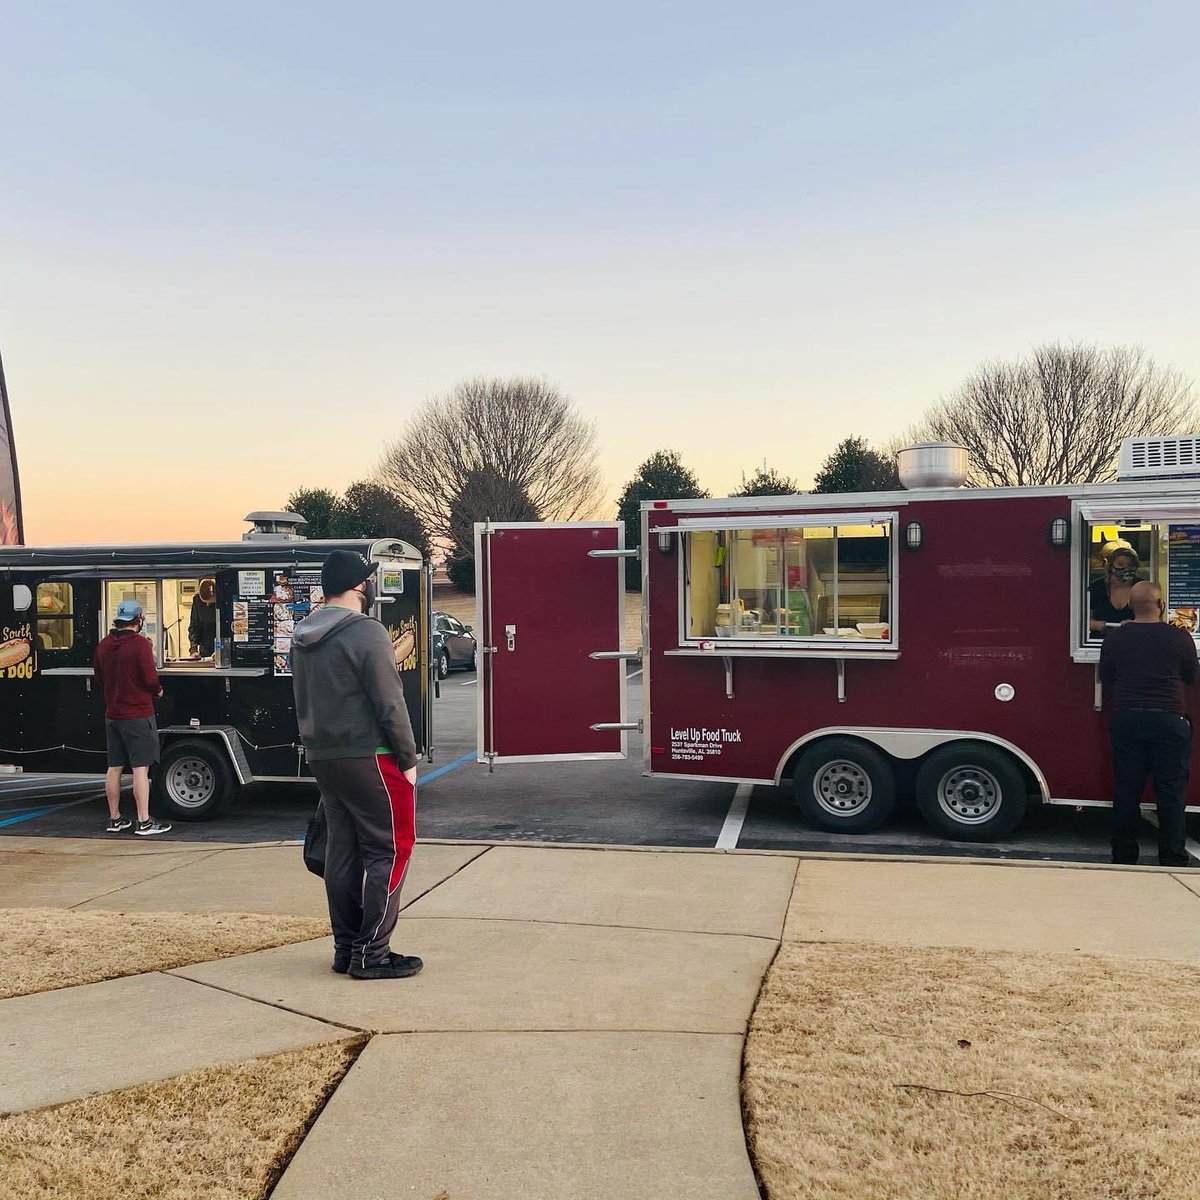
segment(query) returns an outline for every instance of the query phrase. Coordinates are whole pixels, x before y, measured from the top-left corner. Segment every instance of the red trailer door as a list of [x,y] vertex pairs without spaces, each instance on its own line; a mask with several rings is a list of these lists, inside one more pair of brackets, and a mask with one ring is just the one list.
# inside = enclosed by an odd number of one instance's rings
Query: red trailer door
[[621,522],[480,524],[476,526],[477,605],[480,642],[479,675],[478,749],[480,762],[618,758],[625,756],[627,743],[625,666],[620,647],[624,620],[624,530]]

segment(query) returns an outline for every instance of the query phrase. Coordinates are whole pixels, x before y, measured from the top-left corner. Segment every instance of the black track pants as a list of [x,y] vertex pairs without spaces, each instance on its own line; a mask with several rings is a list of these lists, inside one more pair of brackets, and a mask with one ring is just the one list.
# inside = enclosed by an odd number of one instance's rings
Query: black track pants
[[393,754],[318,761],[310,764],[322,794],[328,828],[324,878],[337,956],[351,955],[355,966],[375,966],[387,961],[398,912],[400,894],[415,839],[415,789],[404,777]]

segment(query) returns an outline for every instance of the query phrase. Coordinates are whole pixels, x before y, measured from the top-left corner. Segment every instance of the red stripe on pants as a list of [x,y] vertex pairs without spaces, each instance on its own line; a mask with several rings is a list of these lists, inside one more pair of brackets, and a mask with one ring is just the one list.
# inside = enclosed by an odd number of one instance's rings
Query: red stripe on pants
[[415,841],[415,819],[416,793],[414,785],[407,780],[399,767],[397,757],[392,754],[378,754],[377,761],[390,804],[395,852],[388,888],[389,894],[399,886],[407,869]]

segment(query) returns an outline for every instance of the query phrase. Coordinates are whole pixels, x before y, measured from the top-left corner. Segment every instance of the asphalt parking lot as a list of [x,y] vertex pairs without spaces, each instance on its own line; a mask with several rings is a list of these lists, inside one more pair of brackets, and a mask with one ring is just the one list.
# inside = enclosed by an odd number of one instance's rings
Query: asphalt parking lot
[[[1005,859],[1101,862],[1108,861],[1108,813],[1104,810],[1046,809],[1035,813],[1009,840],[988,845],[948,842],[927,832],[915,811],[900,810],[884,828],[863,836],[833,835],[802,825],[788,790],[641,776],[641,737],[631,734],[629,761],[500,765],[492,773],[474,761],[476,675],[455,673],[441,683],[441,696],[435,703],[434,762],[421,765],[417,830],[423,838],[796,850],[849,854],[966,855]],[[101,837],[106,816],[101,779],[19,775],[0,778],[0,835]],[[248,789],[238,804],[214,822],[176,824],[168,839],[182,841],[248,842],[299,838],[318,797],[312,784],[260,784]],[[631,719],[641,716],[641,692],[636,670],[629,679]],[[1144,861],[1154,861],[1152,828],[1145,826]]]

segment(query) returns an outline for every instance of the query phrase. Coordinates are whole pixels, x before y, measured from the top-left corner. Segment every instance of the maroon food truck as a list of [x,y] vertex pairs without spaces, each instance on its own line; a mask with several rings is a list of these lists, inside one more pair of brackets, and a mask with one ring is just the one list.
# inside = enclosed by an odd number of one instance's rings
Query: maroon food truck
[[[902,491],[648,502],[641,509],[641,551],[625,550],[621,523],[488,524],[477,527],[478,599],[482,673],[479,697],[480,762],[622,757],[630,728],[644,733],[644,773],[787,787],[807,820],[827,830],[862,833],[884,823],[899,799],[913,798],[927,822],[948,839],[983,842],[1010,834],[1032,804],[1100,806],[1111,802],[1111,761],[1098,660],[1105,630],[1092,619],[1094,599],[1105,585],[1105,554],[1122,545],[1135,551],[1141,575],[1163,586],[1170,620],[1197,636],[1200,590],[1200,436],[1134,439],[1122,445],[1116,483],[1014,488],[965,488],[966,451],[940,443],[901,452]],[[625,558],[640,554],[643,589],[642,648],[622,651]],[[625,713],[626,659],[641,661],[644,721],[632,724]],[[1188,807],[1200,807],[1200,782],[1193,778]]]

